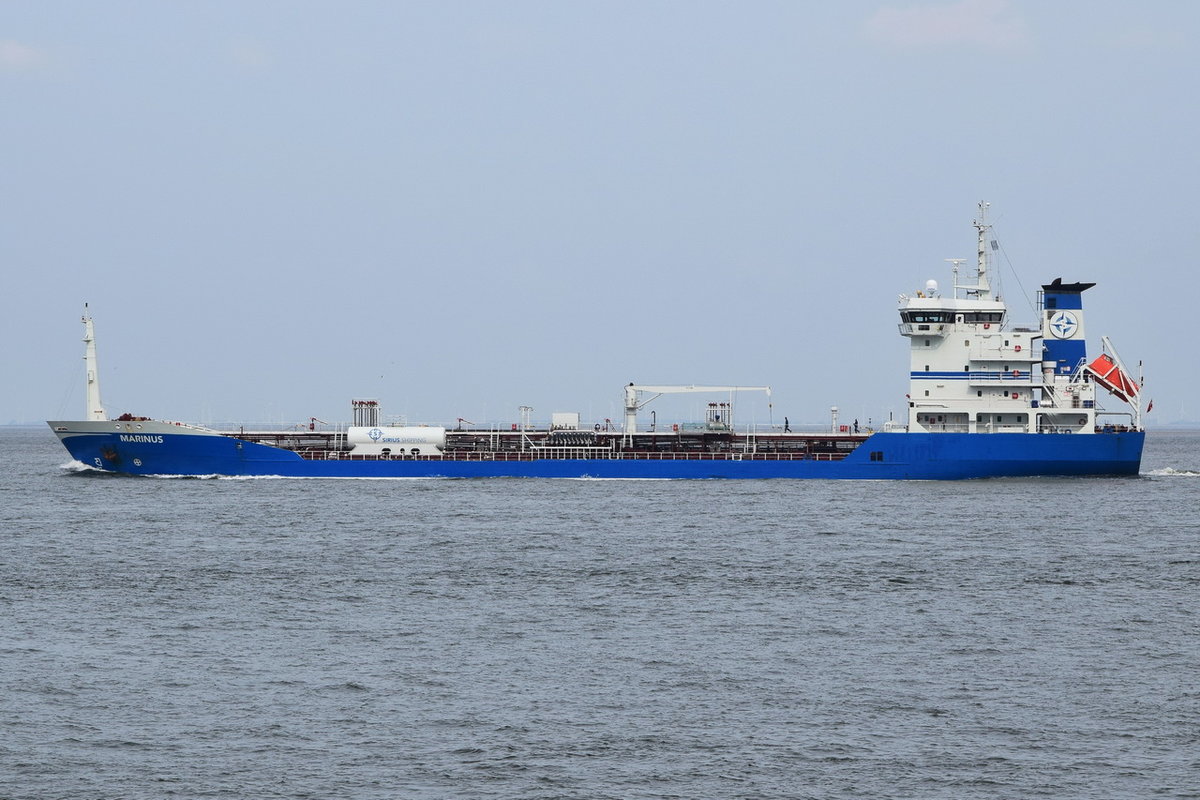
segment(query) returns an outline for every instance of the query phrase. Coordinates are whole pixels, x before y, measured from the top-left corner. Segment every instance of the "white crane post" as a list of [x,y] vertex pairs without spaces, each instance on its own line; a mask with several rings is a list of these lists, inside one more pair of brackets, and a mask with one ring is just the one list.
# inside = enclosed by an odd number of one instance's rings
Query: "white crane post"
[[85,310],[82,320],[85,326],[85,335],[84,339],[85,347],[85,361],[87,382],[86,389],[86,419],[94,421],[103,421],[107,418],[101,403],[98,374],[97,357],[93,322],[88,312],[88,307],[85,302]]
[[624,432],[627,437],[636,432],[636,418],[638,407],[637,397],[638,389],[631,381],[625,388],[625,415]]

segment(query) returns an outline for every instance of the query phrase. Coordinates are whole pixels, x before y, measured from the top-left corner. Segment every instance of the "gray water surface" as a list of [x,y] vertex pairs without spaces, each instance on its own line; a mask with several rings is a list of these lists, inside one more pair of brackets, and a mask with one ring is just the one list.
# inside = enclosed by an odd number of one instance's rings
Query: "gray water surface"
[[927,482],[139,479],[76,471],[48,430],[0,429],[0,798],[1015,798],[1200,798],[1200,635],[1196,610],[1200,593],[1200,433],[1151,433],[1141,478]]

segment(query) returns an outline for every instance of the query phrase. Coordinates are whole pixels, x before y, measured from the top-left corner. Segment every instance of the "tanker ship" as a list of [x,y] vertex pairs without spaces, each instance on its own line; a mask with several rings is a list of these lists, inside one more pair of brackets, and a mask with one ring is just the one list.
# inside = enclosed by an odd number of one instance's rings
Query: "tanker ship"
[[[1055,280],[1042,286],[1038,296],[1039,326],[1011,325],[1006,304],[990,287],[987,206],[981,203],[976,227],[978,246],[973,282],[959,284],[960,260],[955,260],[952,290],[944,293],[932,279],[920,291],[899,295],[899,331],[910,343],[910,385],[905,422],[890,422],[877,431],[833,422],[823,431],[792,431],[789,425],[739,426],[734,421],[735,401],[742,391],[770,393],[769,386],[625,385],[623,423],[588,424],[575,412],[555,412],[547,425],[533,425],[524,406],[520,422],[504,427],[395,425],[382,422],[376,399],[352,400],[350,424],[317,427],[316,421],[284,430],[223,430],[126,414],[110,420],[101,404],[93,322],[85,307],[86,419],[47,423],[76,461],[97,471],[135,475],[349,478],[476,478],[499,477],[642,479],[963,479],[991,477],[1137,475],[1144,441],[1141,376],[1134,378],[1105,336],[1100,353],[1089,359],[1086,347],[1082,296],[1096,284]],[[659,396],[683,392],[716,396],[701,419],[661,426],[639,422],[639,411]]]

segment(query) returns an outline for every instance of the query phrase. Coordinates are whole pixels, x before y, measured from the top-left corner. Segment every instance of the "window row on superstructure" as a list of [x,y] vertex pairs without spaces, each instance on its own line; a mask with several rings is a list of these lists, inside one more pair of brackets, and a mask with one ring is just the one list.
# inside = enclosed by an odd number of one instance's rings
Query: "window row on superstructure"
[[907,323],[944,324],[959,322],[972,324],[985,323],[1000,323],[1003,319],[1003,312],[964,312],[942,311],[906,310],[901,312],[902,321]]

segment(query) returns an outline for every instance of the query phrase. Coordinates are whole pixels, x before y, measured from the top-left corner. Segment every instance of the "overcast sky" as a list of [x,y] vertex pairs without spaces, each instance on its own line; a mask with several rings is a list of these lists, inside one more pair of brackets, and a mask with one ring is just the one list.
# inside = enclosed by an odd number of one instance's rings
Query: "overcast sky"
[[[5,2],[0,7],[0,335],[0,424],[83,415],[82,304],[92,305],[106,410],[188,421],[347,419],[352,396],[380,398],[386,413],[431,423],[515,421],[523,404],[540,420],[559,410],[618,420],[624,383],[771,384],[774,408],[745,396],[741,421],[824,421],[835,404],[846,419],[904,417],[909,350],[897,330],[897,294],[950,278],[946,257],[973,257],[976,202],[991,202],[1004,296],[1026,323],[1038,285],[1055,279],[1098,282],[1085,296],[1091,348],[1107,333],[1127,362],[1144,361],[1152,425],[1199,418],[1196,347],[1181,335],[1195,316],[1200,223],[1197,219],[1200,3],[1016,0],[784,2],[106,2]],[[659,415],[691,415],[700,397],[662,405]]]

